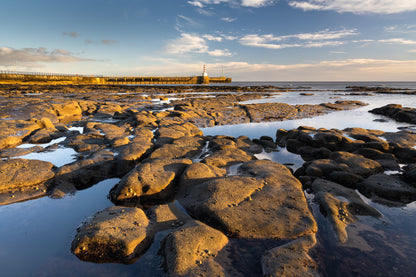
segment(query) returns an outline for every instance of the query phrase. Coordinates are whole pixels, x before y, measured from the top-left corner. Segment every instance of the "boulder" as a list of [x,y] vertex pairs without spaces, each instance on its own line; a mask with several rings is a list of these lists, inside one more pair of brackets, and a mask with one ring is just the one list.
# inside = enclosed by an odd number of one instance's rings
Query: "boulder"
[[262,152],[263,148],[263,147],[253,142],[246,136],[241,136],[237,138],[236,139],[237,148],[238,148],[246,152],[254,154],[258,154]]
[[364,202],[355,190],[345,187],[337,183],[322,179],[318,178],[312,184],[312,189],[315,193],[322,192],[330,193],[332,196],[341,198],[345,200],[344,202],[348,202],[347,207],[348,211],[354,215],[371,216],[379,218],[383,216],[374,208]]
[[157,202],[172,198],[175,190],[175,180],[180,177],[186,167],[193,163],[188,159],[174,159],[170,160],[164,159],[153,159],[145,162],[139,165],[128,173],[112,190],[110,194],[112,201],[118,203],[141,202]]
[[213,178],[222,177],[226,176],[226,170],[222,168],[217,167],[208,165],[203,163],[194,163],[186,168],[184,172],[181,177],[180,184],[180,191],[187,191],[191,187]]
[[185,158],[193,158],[200,154],[202,149],[206,142],[203,138],[199,137],[192,137],[186,136],[175,140],[170,144],[166,144],[159,148],[154,151],[150,156],[151,159],[157,159],[162,158],[166,159]]
[[293,239],[316,232],[316,223],[308,208],[301,184],[290,172],[285,166],[270,161],[262,160],[244,163],[240,168],[241,176],[233,176],[225,178],[216,178],[191,186],[187,192],[179,200],[186,209],[196,218],[224,231],[229,236],[245,238],[270,239]]
[[54,166],[53,164],[48,162],[36,160],[29,160],[17,158],[18,159],[14,159],[0,160],[0,191],[2,192],[10,190],[14,190],[22,188],[30,188],[37,185],[42,184],[49,180],[53,178],[55,174],[53,170]]
[[57,171],[54,181],[55,185],[73,184],[79,190],[88,188],[100,181],[110,178],[118,176],[117,167],[113,152],[105,150],[102,150],[95,153],[86,159],[77,161],[73,163],[60,167]]
[[344,243],[348,240],[348,235],[346,229],[348,225],[356,221],[356,217],[348,212],[348,203],[340,200],[329,193],[325,192],[318,192],[315,196],[315,198],[318,202],[324,214],[329,220],[333,226],[339,240],[339,242]]
[[330,158],[338,163],[342,163],[348,165],[352,173],[365,177],[374,174],[378,173],[383,172],[383,167],[377,162],[373,160],[365,158],[363,156],[350,153],[346,152],[338,151],[340,152],[333,152]]
[[162,251],[163,251],[168,276],[225,276],[223,269],[214,259],[217,254],[228,242],[227,237],[219,231],[212,228],[200,222],[196,221],[194,223],[185,225],[179,229],[172,232],[164,239]]
[[144,252],[149,246],[152,240],[153,233],[150,227],[149,222],[143,210],[133,207],[114,206],[103,210],[97,213],[80,227],[77,230],[77,234],[74,239],[71,246],[71,250],[80,260],[98,263],[110,262],[125,263],[131,262],[136,257]]
[[308,252],[316,243],[315,235],[310,235],[308,236],[302,237],[296,240],[278,247],[267,250],[263,255],[261,261],[262,262],[263,276],[274,277],[305,276],[316,277],[320,276],[317,264],[315,262],[308,254]]
[[253,158],[254,157],[248,154],[244,151],[240,149],[224,149],[218,151],[204,159],[202,162],[207,164],[213,166],[221,167],[243,162],[252,160]]
[[174,124],[160,127],[155,133],[157,138],[156,142],[158,146],[160,146],[166,143],[170,143],[174,140],[185,136],[200,136],[204,133],[200,130],[194,125],[188,122],[187,123],[181,124]]
[[416,188],[402,180],[399,176],[382,174],[377,174],[369,177],[363,181],[359,189],[368,197],[372,197],[376,196],[382,198],[393,201],[396,201],[400,203],[408,203],[412,202],[416,200]]

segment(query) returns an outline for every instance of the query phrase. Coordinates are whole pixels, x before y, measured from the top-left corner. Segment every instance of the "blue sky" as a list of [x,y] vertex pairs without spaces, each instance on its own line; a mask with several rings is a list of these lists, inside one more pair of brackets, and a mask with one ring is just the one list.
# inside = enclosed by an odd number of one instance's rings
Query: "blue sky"
[[149,76],[176,76],[199,75],[205,63],[210,76],[226,75],[241,81],[416,81],[416,0],[180,0],[75,0],[69,1],[53,0],[2,0],[0,12],[0,70],[32,71],[87,74]]

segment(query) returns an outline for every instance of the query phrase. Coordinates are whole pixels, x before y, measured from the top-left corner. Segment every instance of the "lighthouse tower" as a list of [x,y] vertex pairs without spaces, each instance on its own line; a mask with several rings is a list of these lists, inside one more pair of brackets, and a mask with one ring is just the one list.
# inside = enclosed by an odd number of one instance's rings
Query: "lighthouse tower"
[[209,84],[209,77],[206,71],[206,65],[204,65],[203,68],[203,72],[201,78],[202,84]]

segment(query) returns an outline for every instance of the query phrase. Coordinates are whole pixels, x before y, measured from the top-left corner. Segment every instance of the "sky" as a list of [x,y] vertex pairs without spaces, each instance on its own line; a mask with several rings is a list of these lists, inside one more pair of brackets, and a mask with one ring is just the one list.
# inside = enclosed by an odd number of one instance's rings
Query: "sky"
[[0,70],[118,76],[190,76],[201,75],[204,63],[209,76],[223,76],[232,77],[234,81],[416,81],[416,0],[147,0],[35,0],[1,0],[0,15]]

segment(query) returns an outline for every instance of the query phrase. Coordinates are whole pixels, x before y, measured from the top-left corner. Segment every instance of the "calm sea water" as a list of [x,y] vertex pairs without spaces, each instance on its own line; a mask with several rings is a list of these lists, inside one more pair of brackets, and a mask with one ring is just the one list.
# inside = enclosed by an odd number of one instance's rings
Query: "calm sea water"
[[[47,197],[0,207],[0,276],[163,276],[163,271],[160,266],[160,258],[157,254],[160,240],[166,234],[159,234],[148,252],[132,265],[108,264],[95,264],[80,261],[70,253],[70,246],[78,225],[84,220],[96,212],[113,205],[106,197],[111,187],[118,182],[118,179],[110,179],[99,183],[88,189],[76,192],[61,199],[52,199]],[[314,256],[326,276],[376,276],[411,276],[416,270],[416,219],[416,203],[397,208],[392,208],[366,200],[385,215],[381,220],[365,218],[352,227],[357,240],[346,247],[339,247],[329,238],[334,235],[330,226],[324,217],[315,209],[319,225],[320,246]],[[345,86],[372,86],[416,89],[416,82],[399,82],[387,83],[383,82],[335,83],[315,82],[311,83],[269,82],[259,83],[245,82],[229,84],[246,86],[265,85],[294,88],[299,87],[316,94],[312,96],[301,96],[299,91],[284,92],[267,99],[253,100],[248,103],[271,102],[281,102],[293,104],[332,102],[339,100],[359,100],[370,104],[355,110],[335,112],[318,117],[278,122],[221,126],[203,129],[205,135],[215,135],[219,134],[235,136],[245,135],[255,139],[265,134],[274,137],[278,128],[292,129],[302,125],[327,128],[336,128],[359,127],[389,131],[397,131],[399,127],[405,127],[410,124],[399,123],[391,119],[369,113],[370,109],[392,103],[416,108],[416,95],[402,95],[376,94],[369,96],[356,96],[346,95]],[[283,151],[259,154],[257,158],[265,158],[284,163],[302,164],[302,160],[297,155]],[[387,122],[375,122],[374,119],[384,118]],[[371,271],[368,267],[378,267],[379,271]],[[366,244],[370,247],[359,247]]]

